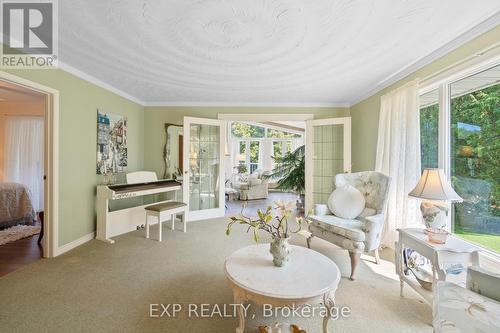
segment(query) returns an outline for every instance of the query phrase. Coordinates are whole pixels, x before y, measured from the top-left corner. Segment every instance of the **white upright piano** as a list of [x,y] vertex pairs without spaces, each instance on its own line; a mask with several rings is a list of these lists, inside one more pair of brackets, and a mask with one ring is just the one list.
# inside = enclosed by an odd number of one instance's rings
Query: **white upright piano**
[[[111,238],[121,234],[136,230],[138,226],[144,225],[146,216],[144,208],[154,203],[110,211],[109,204],[109,200],[118,200],[154,194],[169,192],[173,193],[173,198],[164,201],[175,200],[177,192],[183,187],[181,182],[174,180],[160,180],[156,181],[130,184],[108,185],[99,185],[97,188],[97,232],[96,239],[112,244],[115,242]],[[160,203],[165,201],[154,202]]]

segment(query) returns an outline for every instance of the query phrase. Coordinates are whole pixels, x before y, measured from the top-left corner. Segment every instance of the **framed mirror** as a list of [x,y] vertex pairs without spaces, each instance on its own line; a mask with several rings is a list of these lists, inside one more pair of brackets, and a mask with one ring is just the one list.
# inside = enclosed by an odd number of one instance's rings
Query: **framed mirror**
[[172,124],[167,122],[165,125],[166,141],[164,149],[164,165],[165,163],[163,178],[166,179],[182,179],[183,161],[183,125]]

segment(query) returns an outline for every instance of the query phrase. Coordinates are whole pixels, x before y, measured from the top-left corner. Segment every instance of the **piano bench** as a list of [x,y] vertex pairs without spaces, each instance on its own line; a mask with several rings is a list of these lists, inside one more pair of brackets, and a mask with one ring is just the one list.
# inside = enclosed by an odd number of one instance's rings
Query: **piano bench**
[[187,206],[184,202],[166,202],[164,203],[156,204],[145,207],[146,215],[146,238],[150,239],[149,238],[149,217],[152,216],[158,219],[158,241],[162,242],[162,222],[169,218],[171,219],[171,229],[174,230],[175,226],[175,220],[177,214],[181,214],[181,220],[183,224],[183,231],[186,232],[186,224],[185,213]]

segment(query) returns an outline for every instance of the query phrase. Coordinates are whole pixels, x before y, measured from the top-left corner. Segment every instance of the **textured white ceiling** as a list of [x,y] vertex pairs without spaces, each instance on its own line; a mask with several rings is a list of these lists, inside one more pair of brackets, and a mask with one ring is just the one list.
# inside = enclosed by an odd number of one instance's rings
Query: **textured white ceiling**
[[499,0],[242,0],[149,0],[145,1],[123,0],[74,0],[59,2],[60,32],[59,49],[62,62],[102,81],[145,103],[154,104],[233,104],[237,105],[316,104],[349,104],[373,89],[390,76],[421,59],[500,11]]

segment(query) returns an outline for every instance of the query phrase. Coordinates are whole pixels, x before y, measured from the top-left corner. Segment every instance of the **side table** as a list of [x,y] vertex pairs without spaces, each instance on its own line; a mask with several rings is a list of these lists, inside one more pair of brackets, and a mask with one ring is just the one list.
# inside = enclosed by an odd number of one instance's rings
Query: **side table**
[[403,296],[404,283],[406,283],[422,296],[427,303],[431,306],[433,297],[432,292],[424,289],[420,285],[412,276],[406,276],[404,272],[404,267],[403,250],[406,248],[411,248],[431,261],[432,268],[433,286],[436,285],[437,280],[446,281],[446,273],[443,266],[448,263],[461,264],[465,267],[478,264],[478,254],[481,249],[452,234],[448,235],[447,243],[443,244],[437,244],[429,242],[423,228],[406,228],[397,230],[399,234],[399,239],[396,243],[395,250],[395,260],[396,272],[399,276],[400,280],[400,295]]

